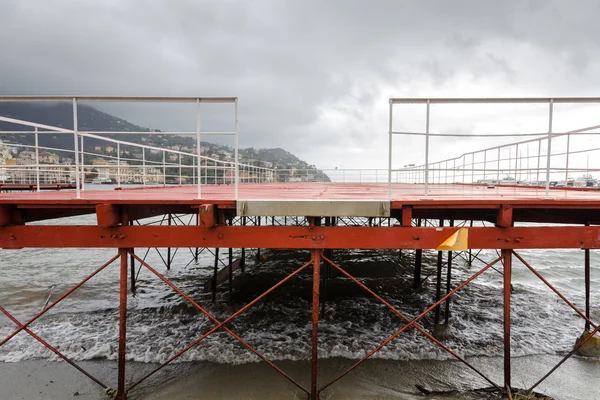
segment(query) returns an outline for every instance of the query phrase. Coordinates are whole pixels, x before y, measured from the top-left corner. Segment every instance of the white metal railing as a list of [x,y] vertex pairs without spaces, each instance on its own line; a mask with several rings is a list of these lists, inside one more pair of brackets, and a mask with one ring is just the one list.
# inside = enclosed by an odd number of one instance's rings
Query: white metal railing
[[[563,132],[555,132],[553,125],[555,117],[555,104],[600,103],[600,98],[420,98],[391,98],[389,106],[389,155],[388,186],[391,199],[391,183],[417,183],[424,184],[424,195],[428,197],[430,184],[463,183],[511,184],[544,187],[547,199],[550,186],[582,186],[581,180],[585,180],[583,186],[597,184],[591,173],[600,171],[598,166],[589,167],[589,156],[593,160],[600,159],[600,146],[594,146],[582,141],[579,149],[573,149],[573,140],[591,135],[600,135],[592,131],[600,129],[600,124]],[[503,133],[499,134],[483,133],[430,132],[431,111],[431,104],[547,104],[548,132]],[[434,162],[429,162],[431,137],[463,138],[532,137],[534,138],[466,152],[457,157],[449,158]],[[425,136],[425,155],[423,164],[410,164],[396,169],[392,169],[393,135]],[[424,131],[394,131],[393,109],[396,104],[422,104],[425,108]],[[578,180],[571,176],[572,173],[584,175]],[[582,162],[583,157],[588,161],[585,166]],[[564,144],[556,139],[566,139]]]
[[[60,166],[59,168],[73,168],[73,176],[76,185],[77,197],[81,198],[81,190],[85,190],[85,171],[95,166],[85,163],[85,157],[92,156],[116,161],[116,169],[108,174],[115,177],[116,183],[120,185],[123,176],[131,176],[131,171],[140,171],[145,185],[149,176],[154,180],[153,176],[161,175],[163,184],[167,184],[167,178],[174,176],[167,173],[167,169],[177,168],[179,172],[179,183],[183,182],[183,172],[190,168],[195,169],[193,180],[197,186],[198,198],[201,198],[202,179],[207,184],[210,169],[215,183],[220,180],[225,183],[234,183],[235,198],[238,199],[238,188],[240,180],[240,167],[244,173],[243,180],[263,181],[272,173],[269,168],[239,164],[238,133],[238,100],[234,97],[213,97],[209,98],[193,97],[128,97],[104,96],[0,96],[0,102],[71,102],[73,107],[73,130],[38,123],[0,116],[0,121],[32,127],[34,131],[1,131],[0,133],[10,133],[21,134],[32,133],[35,137],[35,155],[34,163],[25,165],[0,165],[0,172],[20,172],[35,170],[38,191],[41,177],[46,177],[48,172],[56,169],[40,162],[38,134],[73,134],[74,150],[66,149],[52,149],[54,150],[73,154],[73,166]],[[192,132],[180,131],[149,132],[111,131],[81,131],[78,126],[78,102],[150,102],[173,103],[195,103],[196,119],[196,130]],[[150,134],[173,135],[196,134],[196,153],[189,153],[128,142],[100,136],[102,134]],[[233,104],[234,131],[201,131],[201,103],[218,103]],[[234,137],[234,161],[224,161],[202,156],[201,135],[230,135]],[[106,141],[117,145],[117,156],[90,153],[84,150],[84,137]],[[142,148],[142,159],[138,160],[122,158],[120,149],[121,145]],[[162,152],[163,158],[162,163],[147,159],[146,150]],[[178,163],[167,162],[166,154],[175,154],[179,159]],[[191,157],[193,161],[191,167],[182,164],[182,157]],[[162,166],[162,174],[149,174],[150,169]],[[134,165],[125,164],[133,161]]]

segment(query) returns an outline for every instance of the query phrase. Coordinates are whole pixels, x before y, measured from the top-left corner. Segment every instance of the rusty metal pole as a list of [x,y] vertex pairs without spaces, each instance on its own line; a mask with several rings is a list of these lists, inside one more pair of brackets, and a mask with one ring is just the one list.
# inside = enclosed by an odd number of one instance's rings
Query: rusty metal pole
[[[452,251],[448,251],[447,268],[446,294],[447,295],[450,291],[451,285],[452,263]],[[450,308],[451,298],[449,297],[445,303],[445,323],[447,326],[449,322]],[[452,227],[454,226],[454,220],[449,220],[449,226]]]
[[121,247],[119,250],[121,262],[120,267],[120,308],[119,331],[118,365],[118,385],[116,399],[126,399],[125,384],[125,366],[126,344],[126,328],[127,306],[127,249]]
[[[421,278],[422,256],[422,250],[420,249],[416,249],[415,252],[415,264],[414,273],[413,288],[416,289],[420,287],[421,285]],[[417,226],[420,227],[422,223],[420,217],[417,221]]]
[[[591,277],[590,270],[590,249],[584,249],[585,261],[584,271],[585,275],[585,314],[586,318],[590,319],[590,281]],[[590,330],[590,325],[589,321],[586,321],[585,326],[585,330],[586,332]],[[586,226],[589,226],[589,223],[586,223]]]
[[312,331],[311,380],[310,400],[318,400],[317,383],[317,373],[318,351],[318,332],[319,310],[319,295],[320,273],[320,250],[312,250],[313,270],[312,302]]
[[[119,308],[120,312],[119,325],[119,336],[118,359],[118,382],[116,399],[125,400],[127,396],[125,390],[125,366],[126,344],[126,330],[127,308],[128,265],[128,249],[124,248],[119,248],[120,260],[120,295]],[[121,217],[123,226],[128,225],[128,214],[126,209],[123,209]]]
[[511,387],[511,351],[510,347],[511,343],[511,324],[510,317],[511,295],[511,272],[512,250],[508,249],[503,249],[502,254],[504,266],[504,285],[503,289],[504,295],[504,300],[503,304],[504,308],[504,388],[509,391]]
[[[469,249],[468,252],[468,266],[471,266],[472,264],[473,257],[472,256],[472,249]],[[470,222],[470,226],[472,229],[473,225],[473,220],[471,220]]]
[[[240,269],[243,274],[245,271],[245,248],[242,248],[241,250]],[[246,216],[243,216],[242,219],[242,226],[246,226]]]
[[212,302],[215,303],[216,301],[217,281],[218,268],[219,256],[219,248],[215,248],[215,255],[214,266],[212,282]]
[[[443,255],[443,251],[438,251],[437,258],[437,265],[436,288],[436,297],[434,301],[439,302],[441,295],[442,268]],[[440,322],[440,314],[441,310],[439,304],[435,309],[434,325],[437,326]],[[439,220],[439,226],[443,228],[444,220]]]
[[[233,264],[233,250],[230,246],[229,248],[228,257],[228,291],[229,299],[231,302],[232,290],[232,286]],[[229,221],[229,225],[232,226],[233,222],[232,218]]]
[[[195,249],[194,258],[194,262],[197,263],[198,263],[199,252],[199,248],[197,246]],[[199,226],[200,224],[200,210],[196,215],[196,225]]]
[[[331,265],[326,262],[325,265],[325,272],[322,277],[321,298],[321,319],[325,318],[325,306],[327,297],[326,295],[327,283],[327,279],[329,278],[331,271]],[[330,249],[324,249],[323,252],[324,256],[330,259],[332,258],[331,251]],[[325,217],[325,226],[331,226],[331,217]]]
[[[130,280],[130,288],[131,292],[135,294],[136,290],[136,286],[135,267],[135,259],[133,255],[134,254],[134,250],[133,248],[129,251],[131,251],[130,260],[130,275],[131,273]],[[129,225],[133,225],[133,221],[129,221]]]
[[[171,264],[171,247],[168,247],[167,250],[167,266],[166,264],[167,270],[170,270]],[[171,226],[172,224],[172,216],[169,212],[168,217],[168,226]]]
[[[261,255],[260,248],[257,248],[256,262],[259,263],[261,259]],[[256,218],[256,226],[260,226],[261,224],[261,218],[262,217],[258,216]]]

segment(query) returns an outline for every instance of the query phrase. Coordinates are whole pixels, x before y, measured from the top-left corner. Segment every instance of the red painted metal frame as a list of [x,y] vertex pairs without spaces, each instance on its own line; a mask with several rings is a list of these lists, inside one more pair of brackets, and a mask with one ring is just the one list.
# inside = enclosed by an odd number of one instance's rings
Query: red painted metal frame
[[376,347],[342,373],[321,387],[318,392],[320,392],[333,384],[350,372],[390,342],[408,329],[412,327],[426,315],[436,307],[442,303],[486,271],[502,259],[499,257],[474,274],[436,302],[412,320],[382,342]]
[[111,390],[108,386],[96,378],[78,365],[73,361],[43,339],[27,328],[11,314],[7,311],[4,307],[0,306],[0,311],[12,321],[21,329],[23,330],[44,346],[53,352],[72,366],[78,370],[93,381],[102,387],[106,390]]
[[600,329],[600,325],[596,324],[590,319],[551,284],[516,252],[512,251],[516,258],[555,293],[581,317],[595,329],[590,334],[579,342],[576,345],[572,351],[571,351],[558,362],[554,367],[532,386],[528,390],[530,393],[534,389],[557,369],[579,349],[593,337]]
[[[243,307],[224,321],[220,321],[192,299],[147,263],[132,253],[134,258],[170,287],[192,305],[211,320],[216,325],[201,337],[186,347],[157,368],[129,387],[125,392],[126,393],[153,374],[194,346],[214,332],[221,329],[228,333],[250,351],[261,359],[296,386],[308,395],[310,394],[308,390],[301,385],[254,348],[226,326],[234,318],[249,308],[265,296],[307,267],[312,264],[314,269],[317,270],[314,274],[318,275],[318,266],[315,269],[315,259],[311,259],[311,261],[305,264],[261,295],[250,303]],[[315,341],[312,346],[317,346]],[[315,328],[313,324],[313,333]],[[317,304],[317,312],[318,310],[318,302]]]
[[6,343],[23,330],[58,356],[74,367],[93,381],[102,387],[108,392],[112,392],[112,389],[79,366],[73,361],[43,339],[30,330],[28,326],[34,322],[71,294],[84,284],[119,258],[118,254],[104,264],[60,296],[52,303],[26,322],[22,323],[15,318],[12,314],[7,311],[4,307],[0,306],[0,311],[19,327],[0,342],[0,347]]
[[[318,226],[312,227],[296,226],[220,226],[209,228],[194,226],[123,226],[108,228],[93,226],[63,226],[20,225],[0,227],[0,247],[7,249],[30,248],[131,248],[166,247],[272,248],[277,249],[334,249],[338,248],[375,249],[434,249],[455,232],[459,227],[362,227]],[[483,227],[469,228],[469,249],[480,249],[600,248],[600,226],[565,226],[561,227],[509,227],[505,228]]]
[[[392,305],[374,292],[338,265],[325,256],[322,256],[323,260],[327,262],[342,274],[374,297],[402,319],[409,324],[412,320],[399,311]],[[460,361],[493,386],[500,390],[501,390],[499,386],[469,363],[463,358],[442,343],[418,324],[415,323],[414,328],[424,335],[433,342],[455,358]]]
[[[499,389],[497,385],[457,354],[447,347],[418,325],[418,321],[502,259],[504,263],[504,297],[505,323],[504,327],[505,347],[505,388],[510,391],[510,293],[511,269],[510,256],[514,254],[521,262],[594,328],[593,332],[534,385],[529,389],[532,390],[552,373],[580,347],[588,341],[600,328],[557,290],[540,274],[518,254],[512,250],[503,250],[503,254],[490,263],[452,290],[415,318],[411,320],[331,260],[322,254],[322,249],[313,249],[310,261],[293,272],[222,322],[218,320],[142,259],[127,248],[120,248],[119,253],[62,295],[48,307],[23,324],[1,306],[0,310],[19,327],[0,343],[0,346],[23,330],[95,382],[121,399],[125,399],[128,392],[152,375],[221,328],[308,395],[312,399],[317,399],[321,392],[340,379],[409,328],[413,327],[494,386]],[[121,258],[120,281],[121,290],[120,301],[120,328],[118,366],[118,386],[116,392],[94,377],[30,330],[28,326],[109,265],[113,263],[117,258]],[[128,255],[134,258],[215,323],[214,327],[163,363],[157,368],[126,389],[125,376],[125,348],[127,307]],[[331,265],[343,275],[376,298],[408,323],[341,374],[321,387],[317,386],[319,298],[320,267],[321,259]],[[306,389],[237,335],[225,326],[236,317],[305,269],[313,265],[312,312],[311,390]],[[312,225],[308,229],[318,229]]]

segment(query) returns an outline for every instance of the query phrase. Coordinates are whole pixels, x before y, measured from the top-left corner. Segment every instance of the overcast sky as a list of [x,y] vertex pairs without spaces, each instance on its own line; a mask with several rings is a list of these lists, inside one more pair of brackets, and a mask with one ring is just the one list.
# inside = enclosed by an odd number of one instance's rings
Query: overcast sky
[[[600,81],[600,1],[558,1],[306,1],[203,1],[181,0],[160,1],[96,0],[0,0],[0,94],[70,94],[239,96],[240,145],[244,147],[282,147],[321,168],[387,168],[388,99],[392,97],[475,96],[576,96],[597,95]],[[178,113],[129,112],[125,109],[119,116],[141,125],[164,129],[181,129]],[[408,155],[397,154],[395,165],[421,161],[422,139],[395,138],[396,149],[403,145]],[[433,156],[458,155],[474,142],[456,139],[434,148]],[[412,128],[398,119],[399,128]]]

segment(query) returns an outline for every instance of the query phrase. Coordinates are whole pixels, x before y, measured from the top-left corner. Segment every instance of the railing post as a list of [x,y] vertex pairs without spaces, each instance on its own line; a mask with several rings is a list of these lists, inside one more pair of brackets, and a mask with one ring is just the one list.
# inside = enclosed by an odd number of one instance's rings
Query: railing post
[[512,155],[512,149],[509,144],[508,150],[509,149],[508,166],[508,176],[509,178],[511,173]]
[[239,145],[238,128],[238,100],[236,97],[234,105],[235,131],[235,136],[234,140],[235,146],[235,190],[234,188],[235,194],[235,199],[237,202],[239,191],[238,193],[239,179],[239,166],[238,149]]
[[567,145],[566,156],[565,175],[565,187],[566,187],[568,182],[569,162],[570,142],[570,134],[568,134],[567,137]]
[[392,134],[392,127],[393,123],[392,119],[393,113],[393,102],[391,98],[389,101],[389,129],[388,152],[388,201],[392,202],[391,201],[392,197],[391,182],[392,160],[392,147],[393,143]]
[[121,155],[120,148],[120,143],[117,143],[117,184],[119,188],[121,185],[121,170],[120,153]]
[[145,149],[143,146],[142,150],[142,154],[143,172],[143,176],[142,174],[143,180],[143,184],[145,187],[147,179],[146,174],[146,164],[145,153]]
[[166,153],[163,149],[162,153],[163,163],[163,186],[166,186]]
[[515,158],[515,183],[518,183],[519,179],[521,175],[519,161],[519,146],[520,145],[516,144],[516,148],[515,153],[516,151]]
[[473,152],[472,155],[472,161],[471,165],[472,173],[472,179],[471,183],[473,184],[475,181],[475,152]]
[[39,148],[38,133],[38,129],[39,128],[35,127],[35,146],[36,166],[36,178],[37,192],[40,192],[40,175],[39,156]]
[[196,184],[195,183],[196,175],[196,160],[193,156],[192,159],[192,185]]
[[466,183],[465,171],[466,169],[466,155],[469,153],[461,155],[463,159],[462,174],[462,182],[463,184]]
[[81,191],[85,190],[85,161],[84,156],[85,152],[84,147],[84,136],[81,136],[80,140],[81,142],[81,146],[80,150],[81,156],[81,166],[82,170],[81,173]]
[[200,114],[200,100],[198,97],[196,100],[196,130],[197,152],[197,180],[198,178],[197,185],[197,198],[201,200],[201,140],[201,133],[200,135],[201,128],[200,123],[201,125]]
[[537,167],[536,186],[539,186],[539,179],[540,169],[541,147],[541,143],[542,139],[538,139],[538,148]]
[[549,116],[548,141],[547,157],[546,180],[546,186],[545,197],[547,200],[549,196],[550,178],[551,156],[551,141],[552,137],[553,111],[553,99],[550,99],[549,108]]
[[181,187],[182,183],[182,165],[181,154],[179,154],[179,184]]
[[484,154],[483,169],[483,180],[485,184],[486,182],[486,175],[487,157],[487,150],[484,150]]
[[497,168],[497,182],[499,185],[500,181],[500,163],[501,153],[501,149],[502,148],[498,147],[498,151]]
[[75,96],[72,101],[73,105],[73,124],[74,142],[75,158],[76,192],[76,198],[79,199],[81,198],[80,180],[80,166],[79,157],[78,126],[77,101]]
[[426,135],[425,158],[425,174],[424,178],[425,188],[425,198],[429,197],[428,196],[429,170],[429,136],[430,114],[430,101],[431,100],[427,99],[426,108]]

